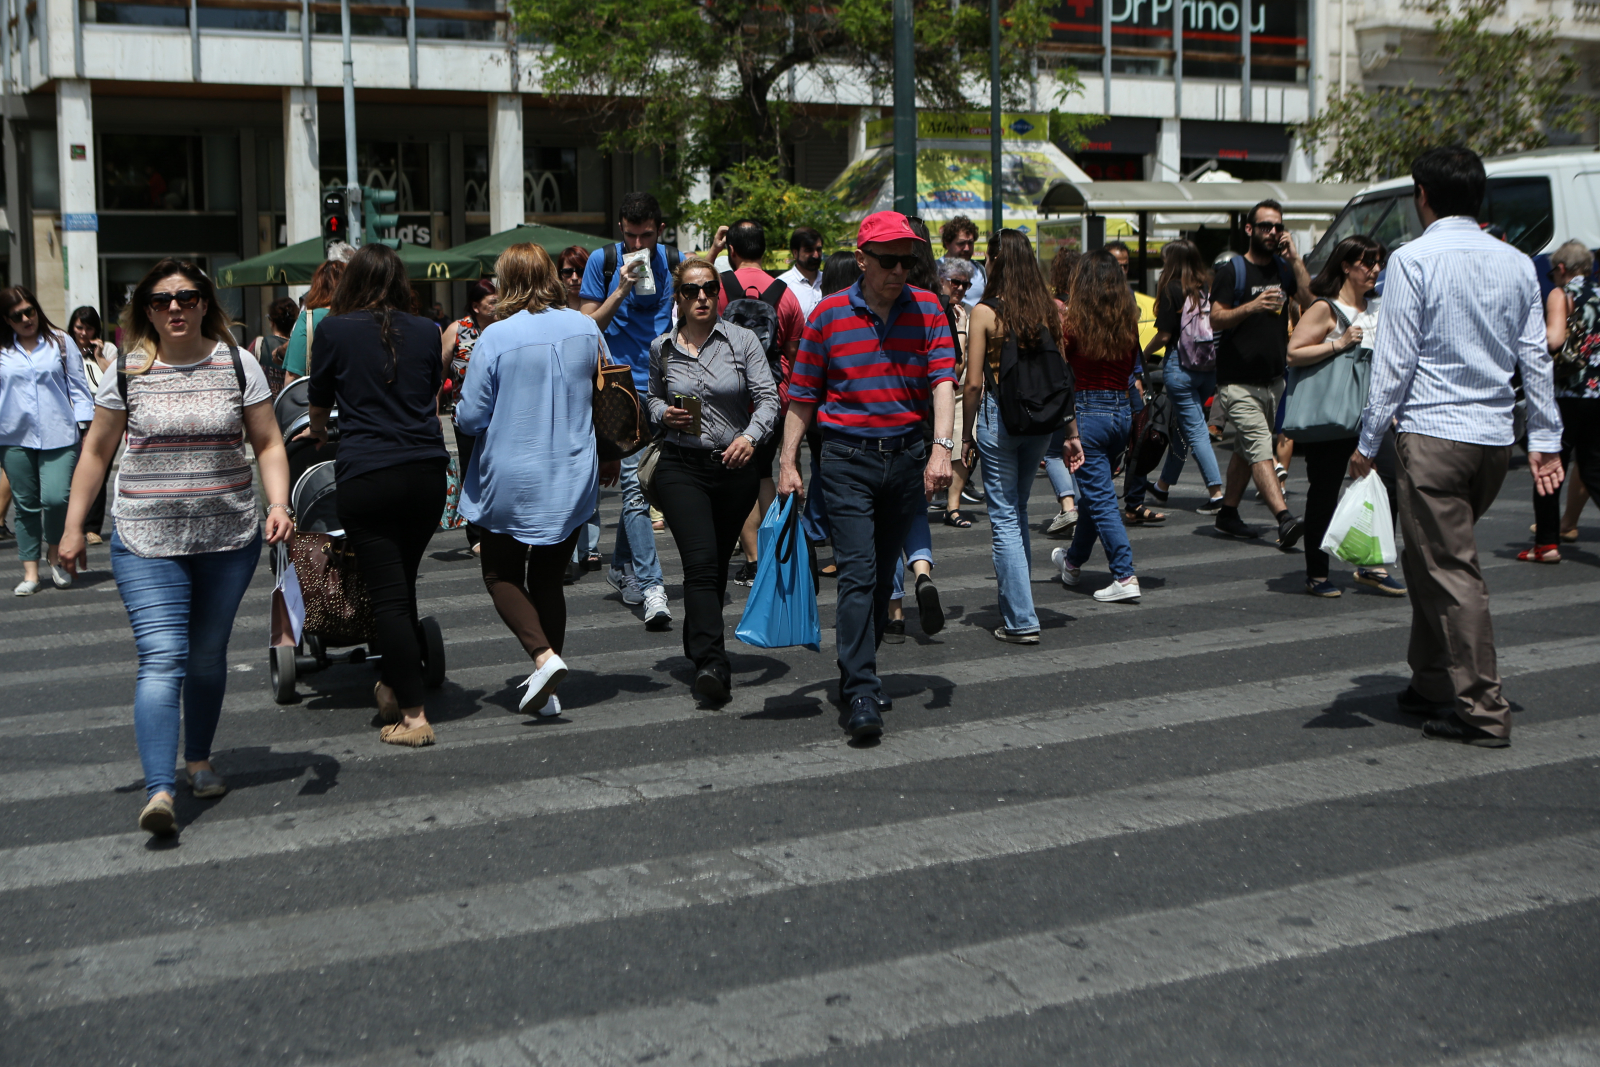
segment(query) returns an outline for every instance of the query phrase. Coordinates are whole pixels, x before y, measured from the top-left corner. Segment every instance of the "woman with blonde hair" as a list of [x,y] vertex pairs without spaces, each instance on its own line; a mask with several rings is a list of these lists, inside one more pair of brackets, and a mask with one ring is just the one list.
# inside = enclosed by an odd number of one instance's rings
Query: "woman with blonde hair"
[[460,513],[481,532],[480,561],[484,580],[497,612],[534,663],[519,705],[549,717],[562,713],[556,689],[569,671],[563,657],[566,618],[563,579],[581,527],[596,509],[600,482],[612,483],[619,473],[619,464],[600,465],[592,419],[594,385],[604,344],[594,320],[567,306],[567,292],[548,253],[537,244],[512,244],[498,257],[495,272],[500,285],[494,321],[478,337],[455,415],[458,425],[477,442],[462,478]]
[[307,374],[308,352],[314,342],[315,331],[326,317],[333,302],[334,294],[346,268],[346,261],[328,260],[319,265],[314,272],[299,314],[282,354],[285,385]]
[[133,716],[147,799],[138,826],[157,837],[175,833],[176,760],[182,732],[186,778],[195,798],[220,797],[228,788],[209,760],[227,684],[227,648],[239,604],[255,573],[262,545],[262,517],[244,444],[247,436],[258,463],[266,503],[265,540],[280,543],[292,533],[288,461],[272,408],[270,387],[258,360],[243,357],[228,331],[231,325],[208,277],[192,264],[166,258],[140,280],[123,312],[124,356],[102,379],[73,483],[60,550],[65,567],[75,569],[85,546],[83,522],[125,432],[127,441],[114,496],[110,563],[137,642],[138,667]]
[[1138,600],[1140,589],[1114,483],[1113,461],[1127,446],[1131,425],[1127,385],[1138,359],[1138,311],[1120,265],[1111,254],[1101,249],[1083,257],[1073,281],[1063,324],[1065,356],[1074,373],[1076,388],[1076,421],[1082,440],[1068,436],[1063,456],[1069,463],[1082,462],[1076,472],[1080,516],[1071,546],[1051,552],[1064,586],[1075,587],[1081,583],[1080,571],[1098,539],[1105,548],[1114,581],[1093,593],[1097,601]]

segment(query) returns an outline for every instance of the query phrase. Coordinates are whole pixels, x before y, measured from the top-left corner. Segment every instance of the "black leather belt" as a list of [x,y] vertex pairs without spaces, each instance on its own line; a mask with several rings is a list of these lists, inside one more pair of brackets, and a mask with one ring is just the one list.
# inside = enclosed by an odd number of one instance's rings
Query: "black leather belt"
[[914,431],[893,437],[864,437],[828,429],[822,431],[823,440],[839,443],[851,448],[867,451],[890,453],[904,450],[923,440],[923,434],[920,427]]
[[671,442],[663,441],[661,447],[664,453],[686,461],[693,462],[721,465],[724,449],[711,450],[681,446]]

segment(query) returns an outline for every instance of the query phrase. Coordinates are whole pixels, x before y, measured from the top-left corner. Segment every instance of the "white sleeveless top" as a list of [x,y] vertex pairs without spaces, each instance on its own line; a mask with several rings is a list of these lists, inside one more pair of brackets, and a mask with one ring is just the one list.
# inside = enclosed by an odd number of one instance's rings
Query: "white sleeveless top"
[[[1350,326],[1360,326],[1363,330],[1363,337],[1359,347],[1369,352],[1375,348],[1377,322],[1382,298],[1374,296],[1368,298],[1365,310],[1358,312],[1354,307],[1336,299],[1329,301],[1337,306],[1342,314],[1350,320]],[[1330,334],[1330,338],[1340,333],[1336,321],[1334,333]]]

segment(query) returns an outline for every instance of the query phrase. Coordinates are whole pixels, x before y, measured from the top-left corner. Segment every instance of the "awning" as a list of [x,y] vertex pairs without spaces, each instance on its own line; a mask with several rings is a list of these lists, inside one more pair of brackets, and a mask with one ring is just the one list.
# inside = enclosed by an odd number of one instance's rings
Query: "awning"
[[1356,183],[1226,182],[1083,182],[1059,181],[1047,191],[1037,207],[1041,214],[1127,214],[1145,212],[1175,214],[1244,213],[1262,200],[1273,199],[1281,203],[1286,214],[1336,214],[1367,185]]
[[[315,270],[325,259],[323,238],[317,237],[223,267],[218,273],[217,283],[220,288],[268,285],[303,285],[309,283]],[[412,282],[470,280],[480,276],[481,268],[477,259],[450,249],[437,249],[403,243],[396,250]]]
[[593,252],[610,243],[607,239],[588,234],[537,224],[522,224],[505,231],[461,244],[452,248],[450,252],[475,258],[481,266],[484,275],[492,274],[496,260],[506,248],[519,243],[530,243],[542,246],[553,258],[563,249],[576,245]]

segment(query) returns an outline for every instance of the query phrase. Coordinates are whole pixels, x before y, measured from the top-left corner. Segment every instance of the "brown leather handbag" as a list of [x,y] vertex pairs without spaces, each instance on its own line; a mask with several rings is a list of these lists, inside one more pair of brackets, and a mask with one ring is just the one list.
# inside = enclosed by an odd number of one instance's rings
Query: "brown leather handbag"
[[296,531],[292,536],[289,555],[298,576],[305,608],[304,632],[318,635],[325,645],[340,647],[361,644],[371,640],[373,623],[372,608],[353,552],[347,548],[345,540],[321,533]]
[[624,364],[619,364],[602,355],[598,366],[593,401],[593,419],[600,462],[614,462],[634,454],[646,445],[650,439],[647,412],[635,388],[631,368]]

